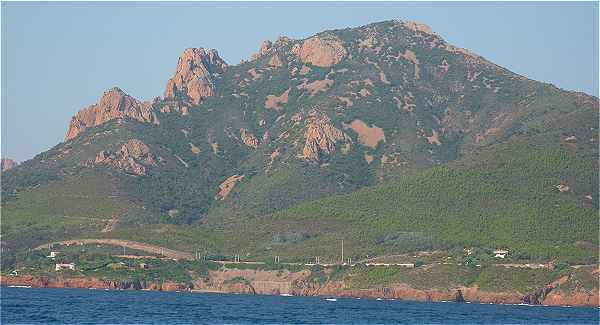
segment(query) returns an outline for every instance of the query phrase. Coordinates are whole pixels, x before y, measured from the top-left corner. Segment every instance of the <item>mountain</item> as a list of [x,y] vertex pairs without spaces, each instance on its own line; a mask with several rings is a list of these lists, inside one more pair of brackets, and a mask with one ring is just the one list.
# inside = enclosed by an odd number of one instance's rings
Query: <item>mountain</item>
[[349,256],[381,255],[420,250],[453,249],[465,247],[508,248],[526,259],[560,259],[574,263],[597,262],[598,182],[598,98],[586,94],[567,91],[517,75],[467,50],[453,46],[422,24],[400,21],[387,21],[354,28],[326,31],[298,41],[285,37],[263,42],[255,56],[237,65],[228,65],[214,49],[185,49],[162,96],[143,103],[116,87],[105,92],[97,102],[73,116],[63,142],[2,175],[2,242],[16,250],[56,240],[83,237],[127,238],[191,251],[199,248],[225,255],[239,252],[259,257],[279,254],[298,259],[312,256],[336,257],[338,241],[345,238]]

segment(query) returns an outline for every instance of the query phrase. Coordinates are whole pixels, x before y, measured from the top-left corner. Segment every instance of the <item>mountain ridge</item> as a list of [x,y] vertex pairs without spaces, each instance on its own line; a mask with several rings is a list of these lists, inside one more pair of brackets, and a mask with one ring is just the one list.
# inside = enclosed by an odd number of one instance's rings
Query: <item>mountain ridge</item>
[[[168,80],[164,96],[143,103],[117,88],[108,89],[98,102],[73,116],[66,141],[3,175],[3,208],[11,221],[2,236],[16,247],[79,235],[96,235],[109,221],[116,226],[102,236],[143,236],[151,242],[167,242],[187,248],[201,244],[222,252],[245,246],[236,240],[248,240],[251,254],[267,254],[276,247],[296,257],[301,249],[318,252],[325,237],[342,235],[335,229],[362,225],[366,229],[348,245],[364,243],[367,250],[385,254],[408,244],[381,245],[381,238],[403,238],[413,225],[398,211],[395,215],[377,195],[364,194],[365,205],[385,213],[374,229],[368,226],[369,215],[351,217],[353,223],[328,216],[309,202],[346,202],[344,197],[366,187],[378,193],[386,186],[411,179],[422,182],[434,170],[464,165],[485,176],[480,164],[502,152],[520,159],[515,165],[528,171],[514,182],[533,194],[505,188],[516,197],[528,197],[549,204],[566,204],[581,225],[589,223],[590,211],[597,211],[597,170],[591,162],[597,154],[597,126],[598,98],[581,93],[567,92],[513,73],[467,50],[449,44],[423,24],[387,21],[353,28],[325,31],[297,41],[286,37],[262,43],[256,56],[237,65],[226,65],[216,50],[186,49],[178,61],[173,77]],[[431,248],[468,244],[447,236],[440,242],[427,242],[427,232],[422,230],[413,239]],[[489,198],[462,188],[458,189],[493,207],[492,215],[507,217]],[[306,207],[319,212],[313,219],[325,225],[323,231],[313,229],[309,216],[303,216],[297,208]],[[24,221],[65,224],[65,228],[44,230],[24,225]],[[535,254],[541,247],[509,242],[513,249]],[[489,178],[500,180],[507,172],[503,165],[494,165]],[[514,213],[550,213],[549,225],[563,220],[541,207],[534,212],[519,210]],[[547,148],[530,159],[518,146]],[[32,232],[39,236],[28,243],[18,243],[16,234]],[[241,234],[250,227],[267,230],[252,240]],[[458,177],[440,178],[447,185],[470,173],[457,168]],[[428,214],[417,201],[410,201],[406,209]],[[595,250],[577,249],[577,258],[589,259]],[[536,174],[534,168],[547,166],[557,174]],[[443,201],[443,210],[460,204],[458,200]],[[280,215],[289,216],[282,225],[270,218]],[[499,243],[491,239],[474,242],[483,246]],[[47,197],[54,198],[57,207],[47,208]],[[93,216],[84,210],[94,198]],[[595,243],[583,229],[583,241]],[[225,242],[235,227],[235,241]],[[566,192],[555,192],[558,185],[569,187]],[[462,217],[451,214],[450,226]],[[333,216],[345,210],[334,207],[330,211]],[[161,229],[177,239],[162,238]],[[537,216],[527,227],[539,227]],[[535,174],[546,179],[543,185],[536,181]],[[543,258],[566,256],[563,252]],[[574,164],[573,156],[586,163]],[[279,233],[278,241],[267,237]],[[72,225],[86,219],[79,228]],[[481,222],[494,223],[492,217]],[[467,213],[482,213],[479,208]],[[193,239],[201,235],[209,239]]]

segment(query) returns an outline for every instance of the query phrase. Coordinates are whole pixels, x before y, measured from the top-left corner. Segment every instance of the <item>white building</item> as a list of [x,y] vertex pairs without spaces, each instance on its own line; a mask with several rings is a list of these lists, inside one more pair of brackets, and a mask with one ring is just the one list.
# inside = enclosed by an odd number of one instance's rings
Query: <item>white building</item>
[[55,251],[51,251],[47,257],[50,258],[55,258],[59,253],[60,252]]
[[508,250],[504,250],[498,249],[499,250],[494,250],[493,253],[495,258],[500,258],[504,259],[508,253]]
[[61,263],[57,263],[55,266],[55,271],[68,270],[75,270],[75,264],[73,263],[67,263],[69,264]]

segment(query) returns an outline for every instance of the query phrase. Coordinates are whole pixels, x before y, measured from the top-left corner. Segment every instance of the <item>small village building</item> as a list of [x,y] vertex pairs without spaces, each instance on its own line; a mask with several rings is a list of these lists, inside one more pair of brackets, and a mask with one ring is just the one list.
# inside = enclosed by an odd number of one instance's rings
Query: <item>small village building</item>
[[144,263],[140,263],[139,266],[141,269],[147,269],[149,268],[148,264]]
[[498,250],[494,250],[493,253],[495,258],[500,258],[504,259],[508,253],[508,250],[496,249]]
[[75,264],[73,263],[57,263],[55,266],[55,271],[68,270],[75,270]]
[[17,270],[13,270],[10,274],[10,276],[18,276],[19,275]]
[[60,252],[55,251],[51,251],[47,257],[50,258],[56,258],[59,253]]

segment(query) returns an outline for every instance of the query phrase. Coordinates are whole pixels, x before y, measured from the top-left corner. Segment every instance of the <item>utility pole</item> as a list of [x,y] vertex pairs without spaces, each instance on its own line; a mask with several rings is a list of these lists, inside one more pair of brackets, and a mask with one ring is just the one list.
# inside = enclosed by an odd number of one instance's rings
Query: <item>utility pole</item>
[[341,244],[341,263],[344,264],[344,241],[342,238],[341,242],[342,246]]

